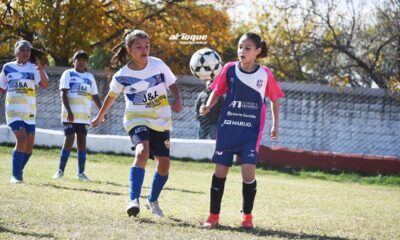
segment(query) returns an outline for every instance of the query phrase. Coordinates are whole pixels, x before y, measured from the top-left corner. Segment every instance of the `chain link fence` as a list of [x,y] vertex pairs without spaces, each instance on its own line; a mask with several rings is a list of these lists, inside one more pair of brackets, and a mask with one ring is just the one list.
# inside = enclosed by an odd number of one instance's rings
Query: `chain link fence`
[[[267,115],[267,122],[263,134],[262,145],[277,146],[310,150],[362,154],[400,156],[400,96],[393,95],[383,89],[352,89],[346,88],[342,89],[314,84],[293,83],[281,82],[280,85],[285,94],[285,98],[281,99],[279,140],[274,141],[269,138],[269,134],[271,126],[271,114],[269,109]],[[189,76],[180,76],[178,82],[183,102],[183,110],[179,113],[173,113],[173,129],[171,133],[171,138],[196,139],[199,126],[195,112],[195,106],[198,95],[205,87],[204,83]],[[37,89],[37,113],[36,124],[38,128],[62,130],[62,125],[60,120],[61,108],[61,100],[58,85],[61,74],[65,68],[51,68],[47,70],[50,79],[48,89]],[[92,134],[127,135],[122,125],[125,103],[121,94],[107,114],[107,121],[97,128],[88,130]],[[104,99],[108,91],[108,87],[112,74],[95,73],[100,98]],[[1,94],[0,99],[0,124],[6,124],[4,110],[5,94]],[[93,103],[93,116],[99,111]]]

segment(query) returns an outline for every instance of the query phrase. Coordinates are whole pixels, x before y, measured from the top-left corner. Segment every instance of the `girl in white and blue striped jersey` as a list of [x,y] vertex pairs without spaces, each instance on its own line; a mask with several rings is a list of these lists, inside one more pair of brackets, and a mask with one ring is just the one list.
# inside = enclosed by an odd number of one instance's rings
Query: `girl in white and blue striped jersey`
[[[123,91],[126,104],[123,124],[134,145],[135,151],[135,159],[130,170],[130,203],[127,210],[129,216],[136,216],[140,210],[139,200],[145,173],[145,167],[149,157],[155,159],[157,168],[154,174],[147,205],[155,217],[164,217],[158,203],[158,198],[168,178],[170,163],[169,149],[170,131],[172,127],[171,109],[175,112],[180,112],[182,108],[180,93],[175,81],[176,77],[162,60],[149,56],[150,48],[150,41],[148,35],[142,30],[133,30],[125,34],[122,43],[113,49],[116,53],[112,59],[114,64],[125,64],[128,60],[130,61],[114,75],[110,84],[110,90],[97,117],[92,122],[93,127],[98,126],[104,119],[105,114],[110,108],[119,94]],[[171,92],[174,99],[170,107],[167,96],[168,88]]]
[[34,141],[36,109],[36,97],[35,90],[36,84],[46,89],[48,85],[48,79],[40,60],[44,61],[45,53],[36,50],[33,52],[31,43],[25,40],[21,40],[16,42],[14,49],[16,60],[5,64],[0,74],[0,93],[7,92],[5,105],[6,119],[8,125],[15,135],[16,140],[16,144],[12,154],[12,172],[11,183],[23,183],[23,170],[29,159],[32,153]]
[[73,64],[74,68],[66,70],[62,75],[60,81],[60,87],[62,102],[62,108],[61,119],[63,124],[65,137],[63,146],[61,150],[59,168],[53,177],[54,179],[63,178],[65,169],[74,140],[76,134],[77,139],[78,179],[82,181],[89,181],[89,178],[85,175],[86,151],[86,138],[91,118],[91,111],[92,99],[98,108],[100,109],[101,103],[98,93],[96,82],[94,76],[86,70],[87,68],[89,56],[85,51],[79,50],[73,55]]

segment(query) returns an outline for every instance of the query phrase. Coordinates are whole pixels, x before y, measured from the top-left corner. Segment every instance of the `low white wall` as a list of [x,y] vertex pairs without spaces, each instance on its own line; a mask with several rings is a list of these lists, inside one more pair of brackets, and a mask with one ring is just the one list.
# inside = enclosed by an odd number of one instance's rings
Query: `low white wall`
[[[210,159],[213,154],[215,146],[215,140],[173,139],[171,138],[170,154],[172,158],[190,158],[195,160]],[[102,135],[88,134],[87,139],[87,149],[94,152],[113,152],[117,154],[133,154],[132,149],[131,151],[132,144],[128,136]],[[61,147],[63,143],[64,133],[60,131],[37,128],[35,136],[35,146],[57,147]],[[3,124],[0,128],[0,143],[15,143],[15,138],[10,129]]]

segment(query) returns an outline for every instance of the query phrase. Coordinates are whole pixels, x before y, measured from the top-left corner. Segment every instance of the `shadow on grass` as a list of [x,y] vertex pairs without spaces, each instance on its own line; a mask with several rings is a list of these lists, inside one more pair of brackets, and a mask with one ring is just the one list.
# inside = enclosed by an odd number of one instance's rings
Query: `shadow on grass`
[[112,192],[108,191],[104,191],[91,189],[81,188],[73,188],[67,187],[51,184],[38,184],[39,186],[50,187],[58,189],[66,190],[77,191],[85,192],[99,194],[110,195],[114,196],[127,195],[124,193]]
[[[199,191],[193,191],[185,189],[180,189],[168,187],[166,187],[162,189],[164,190],[162,191],[177,191],[185,193],[200,194],[205,194],[205,192]],[[129,188],[129,185],[125,184],[121,184],[113,182],[105,181],[107,182],[97,181],[91,181],[91,183],[101,184],[114,186],[119,187]],[[142,185],[142,189],[149,189],[149,187],[143,186]]]
[[19,235],[27,237],[38,238],[45,238],[58,239],[52,234],[43,234],[32,232],[27,232],[17,231],[6,228],[2,226],[0,226],[0,232],[9,233],[16,235]]
[[[219,225],[215,230],[235,232],[240,232],[250,234],[257,236],[266,237],[272,237],[286,239],[298,239],[331,240],[350,240],[347,238],[332,236],[312,234],[298,233],[285,231],[273,230],[266,229],[258,227],[249,230],[238,227],[234,227]],[[161,222],[156,220],[145,218],[138,219],[139,222],[144,223],[152,223],[152,224],[156,223],[169,224],[172,226],[184,227],[201,228],[200,224],[196,225],[173,217],[169,217],[166,219],[171,221],[163,221]],[[213,231],[212,229],[210,230],[207,229],[207,231]]]

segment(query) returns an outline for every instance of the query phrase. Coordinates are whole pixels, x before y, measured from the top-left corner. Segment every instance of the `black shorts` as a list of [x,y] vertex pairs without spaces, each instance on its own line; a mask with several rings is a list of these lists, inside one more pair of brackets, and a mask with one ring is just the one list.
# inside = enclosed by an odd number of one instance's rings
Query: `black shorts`
[[154,158],[154,156],[169,157],[170,155],[170,132],[168,131],[161,132],[157,131],[145,126],[136,126],[129,131],[129,135],[134,146],[132,149],[134,150],[137,144],[143,141],[149,141],[150,158]]
[[64,134],[65,136],[73,134],[81,134],[85,136],[87,135],[88,130],[89,126],[88,124],[76,123],[71,123],[63,122],[64,132]]

